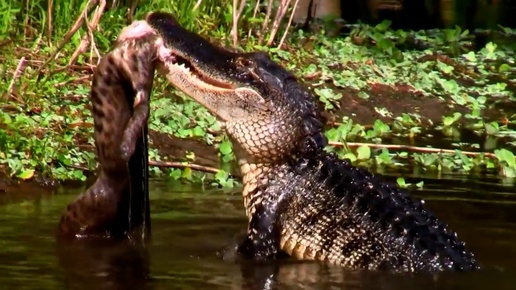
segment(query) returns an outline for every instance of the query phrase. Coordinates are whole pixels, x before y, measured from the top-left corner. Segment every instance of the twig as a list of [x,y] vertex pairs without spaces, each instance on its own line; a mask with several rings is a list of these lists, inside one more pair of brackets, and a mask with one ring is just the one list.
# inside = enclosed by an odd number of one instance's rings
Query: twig
[[176,162],[156,161],[152,161],[152,160],[148,162],[150,166],[162,167],[171,168],[191,168],[189,169],[205,172],[217,174],[220,170],[216,168],[197,164],[187,163]]
[[[253,18],[256,18],[257,13],[259,9],[260,3],[261,5],[261,0],[257,0],[256,5],[253,11]],[[251,37],[252,31],[252,26],[249,30],[248,34],[248,38]]]
[[[33,47],[31,52],[34,56],[35,55],[39,52],[40,46],[42,42],[42,35],[40,35],[35,43],[34,47]],[[33,60],[30,62],[34,63],[38,61]]]
[[83,81],[88,80],[90,79],[91,75],[87,75],[78,78],[72,79],[55,84],[55,87],[58,88],[66,85],[71,83]]
[[75,147],[80,148],[90,149],[94,149],[95,147],[94,145],[86,144],[78,144],[76,145],[75,146]]
[[[152,166],[164,168],[177,168],[182,169],[189,168],[193,170],[204,172],[212,173],[215,174],[219,172],[220,170],[216,168],[197,164],[187,163],[176,162],[156,161],[151,161],[153,160],[149,161],[149,165]],[[71,165],[64,165],[71,168],[82,170],[85,171],[91,171],[91,170],[85,167],[78,165],[73,165],[69,164]]]
[[133,22],[136,8],[138,4],[138,0],[133,0],[132,2],[131,0],[131,5],[129,9],[128,16],[128,25]]
[[101,15],[98,15],[99,9],[98,11],[98,6],[97,9],[94,15],[93,22],[94,22],[94,26],[90,25],[90,24],[87,18],[85,20],[88,31],[88,33],[90,40],[91,45],[90,46],[90,64],[93,63],[93,51],[95,52],[99,63],[100,61],[101,56],[100,54],[95,43],[93,32],[95,30],[98,23],[103,12],[103,8],[102,10],[100,14]]
[[219,136],[223,134],[224,133],[220,130],[216,130],[209,128],[208,129],[207,127],[206,132],[211,134],[215,136]]
[[[197,164],[189,163],[178,162],[160,161],[149,160],[149,165],[152,166],[168,168],[191,168],[189,169],[200,171],[212,173],[217,173],[221,170],[220,169],[213,167],[205,166]],[[88,144],[79,144],[74,146],[87,149],[93,149],[96,147],[95,146]]]
[[242,0],[240,1],[240,5],[238,6],[237,0],[233,0],[233,23],[231,33],[233,40],[233,46],[236,47],[238,43],[238,22],[242,14],[243,10],[244,9],[246,0]]
[[262,24],[261,32],[260,35],[258,43],[261,45],[267,31],[268,24],[272,11],[273,4],[273,0],[269,0],[267,5],[267,9],[265,18]]
[[29,6],[30,0],[26,0],[25,11],[24,28],[25,26],[24,32],[24,36],[27,37],[28,31],[30,26],[29,23],[29,15],[31,14],[29,10]]
[[47,31],[48,41],[51,46],[52,43],[52,37],[53,25],[52,18],[53,4],[53,0],[48,0],[48,4],[47,13],[48,24]]
[[283,35],[278,46],[278,49],[281,49],[281,47],[283,44],[285,40],[292,22],[293,20],[294,15],[296,10],[298,6],[299,0],[295,0],[297,1],[294,4],[293,9],[286,27]]
[[6,94],[6,98],[8,98],[11,94],[14,88],[15,83],[16,81],[21,75],[25,67],[26,59],[25,57],[22,57],[19,62],[13,75],[13,77],[10,83]]
[[274,39],[279,28],[282,20],[286,12],[291,1],[292,0],[281,0],[280,6],[276,14],[275,18],[269,39],[266,46],[270,46],[274,40]]
[[[99,4],[96,8],[96,10],[92,18],[91,25],[87,18],[87,10],[83,10],[84,15],[83,16],[84,20],[87,23],[88,33],[84,35],[78,48],[74,52],[68,63],[68,65],[74,64],[79,56],[80,55],[85,52],[86,49],[92,42],[88,39],[92,38],[92,33],[96,28],[101,17],[104,12],[106,5],[106,0],[100,0]],[[90,3],[91,0],[87,2]],[[94,46],[94,41],[92,45]],[[96,50],[96,46],[94,49]],[[90,57],[91,59],[91,54]]]
[[6,40],[0,41],[0,47],[2,47],[9,44],[13,42],[12,39],[8,39]]
[[79,170],[88,172],[91,171],[91,170],[85,167],[79,165],[67,164],[69,165],[64,164],[65,166],[70,168],[77,169]]
[[[345,147],[343,146],[354,147],[367,146],[371,148],[376,148],[381,149],[385,148],[387,149],[404,150],[420,152],[431,153],[446,153],[453,154],[457,151],[452,149],[432,148],[406,145],[384,144],[369,143],[353,142],[346,142],[345,144],[342,142],[330,141],[329,145],[337,147]],[[487,157],[492,158],[496,158],[496,154],[489,152],[483,152],[463,151],[459,151],[463,154],[469,156],[477,156],[483,154]]]
[[196,11],[200,6],[202,2],[202,0],[198,0],[194,6],[192,10],[192,11]]
[[15,112],[20,111],[20,106],[18,105],[3,104],[4,105],[0,105],[0,110],[4,112]]
[[69,66],[59,67],[48,74],[50,76],[57,73],[64,71],[70,70],[79,71],[87,71],[94,70],[95,68],[95,66],[90,64],[85,64],[83,65],[73,65]]

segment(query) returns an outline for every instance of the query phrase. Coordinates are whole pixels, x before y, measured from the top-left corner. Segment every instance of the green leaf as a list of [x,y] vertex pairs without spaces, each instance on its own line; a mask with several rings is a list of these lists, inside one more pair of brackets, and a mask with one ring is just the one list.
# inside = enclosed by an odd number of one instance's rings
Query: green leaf
[[32,178],[34,175],[35,170],[33,169],[27,169],[29,170],[25,170],[15,176],[18,178],[25,180]]
[[388,20],[383,20],[382,22],[375,26],[376,29],[380,31],[385,31],[389,28],[392,23],[392,21],[391,21],[387,19]]
[[172,179],[177,180],[181,177],[182,172],[181,170],[176,168],[171,171],[169,175]]
[[205,132],[200,126],[195,126],[197,127],[194,127],[192,131],[193,135],[199,137],[204,136]]
[[343,159],[349,159],[352,163],[356,161],[357,159],[357,158],[353,153],[349,152],[349,153],[344,154]]
[[73,177],[78,180],[82,180],[86,178],[81,170],[74,170],[73,173]]
[[232,151],[232,145],[230,141],[225,141],[221,143],[219,147],[220,152],[224,155],[227,155],[231,153]]
[[494,135],[499,132],[499,126],[497,122],[493,122],[489,123],[485,123],[484,125],[486,130],[486,134],[489,135]]
[[471,62],[475,62],[477,61],[475,53],[472,51],[468,52],[468,53],[463,55],[463,57],[467,60]]
[[437,67],[444,73],[449,74],[453,72],[454,68],[453,66],[447,65],[447,64],[440,61],[437,61]]
[[499,160],[501,162],[506,162],[510,168],[516,169],[516,162],[514,154],[512,152],[505,149],[494,150],[495,155]]
[[492,42],[488,42],[490,43],[487,43],[485,47],[486,49],[489,53],[493,53],[496,50],[497,46],[497,45]]
[[511,168],[506,166],[503,166],[502,169],[502,174],[507,177],[513,178],[516,177],[516,170],[515,168]]
[[3,117],[4,121],[3,119],[4,124],[11,124],[12,122],[12,118],[7,114],[3,114]]
[[498,70],[501,73],[506,72],[511,70],[511,67],[507,64],[503,63],[505,64],[501,64]]
[[369,99],[369,95],[365,92],[361,91],[357,94],[358,97],[365,100]]
[[377,43],[377,45],[380,49],[384,50],[388,50],[393,48],[394,47],[394,43],[390,39],[382,38],[384,39],[380,39]]
[[396,180],[399,187],[402,188],[406,188],[407,186],[405,179],[402,177],[398,177]]
[[228,178],[229,177],[229,173],[224,170],[219,170],[215,175],[215,179],[221,184],[225,182]]
[[191,180],[192,176],[192,169],[188,167],[187,167],[185,168],[184,168],[182,172],[181,177],[186,179]]
[[371,151],[369,147],[364,145],[363,145],[357,148],[357,159],[360,160],[365,160],[369,159],[371,155]]
[[462,116],[462,114],[458,112],[456,112],[452,115],[454,116],[449,116],[443,117],[443,123],[445,127],[451,126],[453,124]]

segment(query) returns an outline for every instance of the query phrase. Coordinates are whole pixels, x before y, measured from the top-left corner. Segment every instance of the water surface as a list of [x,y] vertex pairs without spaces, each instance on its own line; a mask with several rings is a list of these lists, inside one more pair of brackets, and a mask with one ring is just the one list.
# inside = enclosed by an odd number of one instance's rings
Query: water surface
[[[513,289],[516,282],[516,200],[514,181],[490,177],[482,179],[453,175],[439,179],[418,176],[417,180],[425,180],[425,189],[413,193],[425,199],[428,207],[451,226],[467,244],[484,266],[484,270],[474,273],[444,273],[436,275],[393,274],[361,271],[349,271],[336,267],[323,266],[316,263],[290,261],[260,265],[231,259],[232,248],[245,231],[246,221],[238,189],[228,192],[159,181],[151,181],[152,240],[145,248],[129,242],[84,241],[71,244],[57,244],[53,235],[59,217],[65,206],[83,189],[63,188],[53,193],[41,188],[19,188],[20,194],[0,193],[0,289],[240,289],[485,289],[490,286],[499,289]],[[404,173],[408,180],[412,177]]]

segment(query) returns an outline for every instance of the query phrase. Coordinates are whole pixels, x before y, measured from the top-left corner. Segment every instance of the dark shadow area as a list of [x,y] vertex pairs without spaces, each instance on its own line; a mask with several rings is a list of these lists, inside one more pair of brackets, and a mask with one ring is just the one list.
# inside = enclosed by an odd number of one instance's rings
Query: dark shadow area
[[376,24],[386,19],[392,20],[394,29],[405,29],[416,30],[438,28],[451,28],[457,25],[464,29],[468,29],[472,31],[475,29],[496,29],[498,25],[514,28],[516,27],[516,19],[512,16],[516,14],[516,2],[508,0],[496,1],[466,0],[452,0],[434,1],[416,0],[412,1],[392,0],[374,0],[370,1],[356,0],[341,0],[341,14],[343,19],[348,23],[356,23],[360,21],[365,23]]

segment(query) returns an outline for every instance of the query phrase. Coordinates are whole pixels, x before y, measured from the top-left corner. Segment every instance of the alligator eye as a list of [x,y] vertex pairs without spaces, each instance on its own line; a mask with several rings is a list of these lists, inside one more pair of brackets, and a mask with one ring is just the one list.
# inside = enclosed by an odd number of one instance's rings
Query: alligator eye
[[243,57],[237,57],[235,61],[236,66],[238,67],[249,74],[256,80],[263,82],[263,80],[256,72],[258,68],[257,63],[247,58]]

